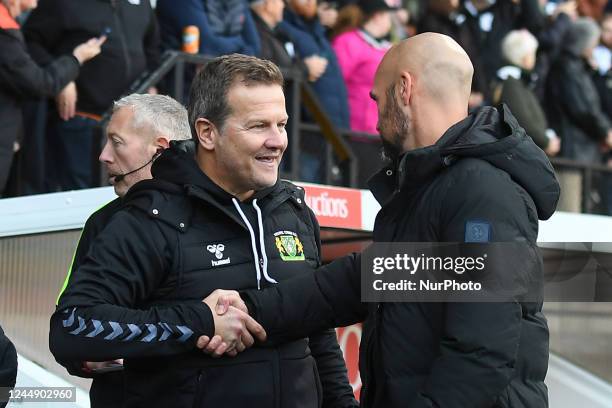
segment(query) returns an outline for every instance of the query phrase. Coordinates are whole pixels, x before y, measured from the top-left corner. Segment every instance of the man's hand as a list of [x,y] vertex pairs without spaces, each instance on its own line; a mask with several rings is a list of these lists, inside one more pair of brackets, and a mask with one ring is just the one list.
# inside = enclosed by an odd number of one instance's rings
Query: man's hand
[[232,306],[248,314],[248,309],[237,291],[233,290],[229,290],[217,289],[204,299],[203,302],[207,304],[213,312],[214,310],[219,315],[223,315],[228,308],[228,306]]
[[101,47],[106,40],[107,36],[102,36],[100,37],[92,38],[86,42],[78,45],[73,51],[73,55],[78,61],[81,66],[84,63],[98,55],[101,51]]
[[266,337],[265,331],[261,325],[248,315],[246,306],[239,296],[237,292],[231,291],[217,290],[202,301],[212,309],[215,327],[215,336],[211,339],[207,336],[201,336],[198,340],[196,346],[214,357],[219,357],[224,354],[234,356],[243,351],[254,344],[253,334],[259,341],[264,341]]
[[547,155],[552,157],[557,155],[559,153],[561,146],[561,141],[558,136],[554,136],[549,139],[549,143],[545,150],[544,150]]
[[325,72],[328,62],[326,58],[321,57],[317,55],[313,55],[303,60],[308,70],[308,77],[309,81],[314,82],[319,79],[321,75]]
[[66,121],[74,117],[76,112],[77,92],[76,86],[74,82],[70,82],[65,88],[61,90],[59,94],[56,96],[56,100],[57,108],[59,115],[62,120]]
[[83,365],[85,370],[90,372],[94,372],[98,370],[110,367],[118,366],[119,365],[123,365],[123,359],[118,359],[114,360],[101,362],[84,362]]

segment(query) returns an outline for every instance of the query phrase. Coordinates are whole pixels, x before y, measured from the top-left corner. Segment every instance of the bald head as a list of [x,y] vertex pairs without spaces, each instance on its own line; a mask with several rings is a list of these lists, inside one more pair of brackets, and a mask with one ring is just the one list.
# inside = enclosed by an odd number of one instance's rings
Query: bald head
[[468,113],[468,104],[473,73],[473,67],[467,54],[454,40],[447,36],[435,33],[423,33],[403,41],[393,47],[386,53],[377,70],[371,95],[377,103],[379,111],[378,128],[384,142],[392,144],[398,153],[434,144],[450,126],[464,119]]
[[466,52],[451,37],[436,33],[423,33],[407,39],[392,47],[382,60],[377,75],[381,75],[389,79],[400,77],[402,72],[409,72],[414,80],[415,89],[421,93],[429,96],[440,103],[453,103],[464,102],[466,109],[471,89],[471,84],[473,73],[473,66]]

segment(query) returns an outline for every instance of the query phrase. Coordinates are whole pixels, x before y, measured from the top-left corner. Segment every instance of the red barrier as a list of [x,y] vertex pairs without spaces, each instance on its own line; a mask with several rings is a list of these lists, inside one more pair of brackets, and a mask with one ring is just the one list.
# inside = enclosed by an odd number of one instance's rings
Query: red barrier
[[348,378],[357,399],[359,400],[359,395],[362,385],[359,372],[359,348],[362,332],[362,328],[361,324],[357,324],[348,327],[336,329],[338,338],[338,342],[342,350],[348,371]]

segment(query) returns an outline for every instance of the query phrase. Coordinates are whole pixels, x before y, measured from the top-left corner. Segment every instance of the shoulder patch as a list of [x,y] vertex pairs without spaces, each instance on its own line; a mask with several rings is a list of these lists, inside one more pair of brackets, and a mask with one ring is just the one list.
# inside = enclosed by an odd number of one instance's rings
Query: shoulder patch
[[491,238],[491,225],[487,221],[479,220],[467,220],[465,228],[465,234],[464,241],[467,243],[471,242],[474,243],[490,242]]

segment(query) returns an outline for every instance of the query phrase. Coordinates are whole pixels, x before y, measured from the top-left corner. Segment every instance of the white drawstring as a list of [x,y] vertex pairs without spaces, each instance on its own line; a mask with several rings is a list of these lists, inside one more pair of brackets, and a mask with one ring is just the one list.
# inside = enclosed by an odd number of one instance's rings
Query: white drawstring
[[255,235],[252,227],[242,210],[238,202],[235,198],[232,198],[232,201],[235,207],[248,228],[250,234],[253,254],[254,258],[255,267],[257,276],[257,287],[259,291],[261,289],[260,284],[261,276],[261,272],[259,266],[259,258],[256,247]]
[[271,278],[268,274],[267,265],[268,265],[268,261],[265,249],[264,235],[263,228],[263,224],[261,211],[257,203],[257,199],[253,199],[253,205],[257,213],[259,232],[260,244],[263,260],[263,273],[264,277],[268,282],[273,283],[279,283],[275,279]]

